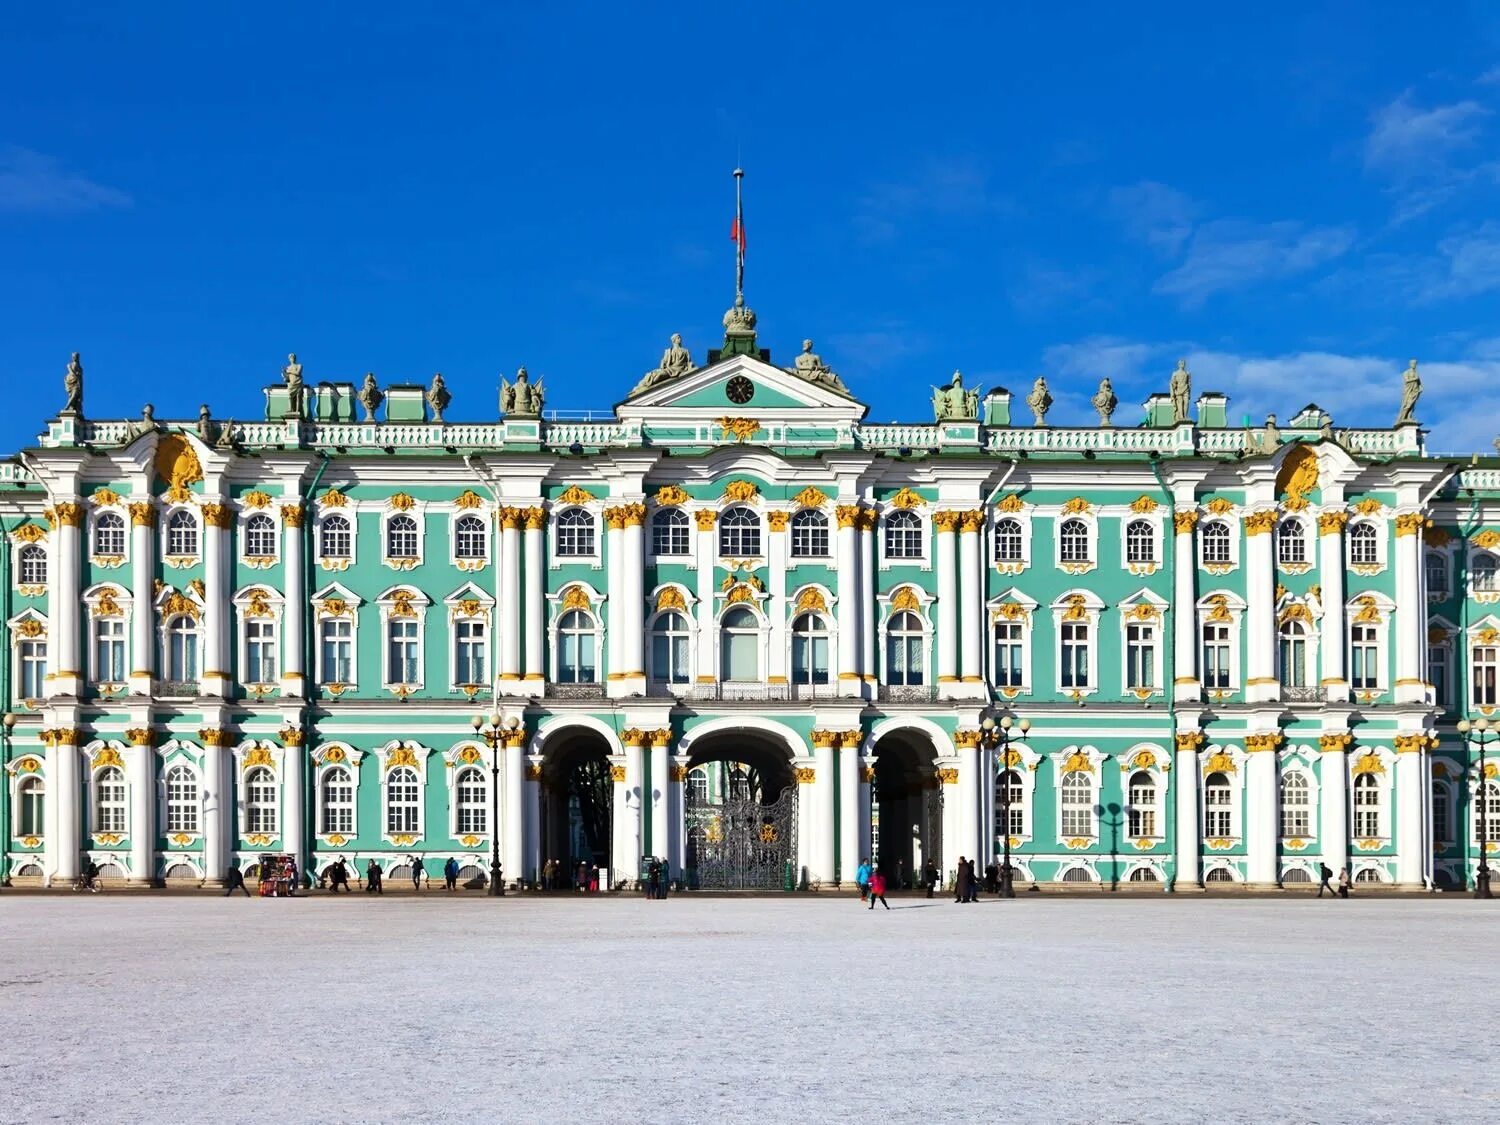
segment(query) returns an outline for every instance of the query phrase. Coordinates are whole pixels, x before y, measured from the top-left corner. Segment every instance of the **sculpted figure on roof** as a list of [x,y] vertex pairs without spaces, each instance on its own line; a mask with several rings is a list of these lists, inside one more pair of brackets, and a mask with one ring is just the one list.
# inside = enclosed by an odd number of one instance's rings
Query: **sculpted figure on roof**
[[813,341],[807,338],[803,343],[802,351],[794,361],[794,373],[814,384],[826,386],[842,393],[847,393],[847,389],[841,380],[813,349]]
[[632,395],[636,394],[681,376],[692,370],[694,365],[689,351],[683,346],[681,334],[673,333],[670,344],[664,352],[658,368],[646,373],[631,392]]
[[933,388],[932,402],[936,421],[955,420],[978,420],[979,388],[967,389],[963,388],[961,372],[955,371],[948,385]]

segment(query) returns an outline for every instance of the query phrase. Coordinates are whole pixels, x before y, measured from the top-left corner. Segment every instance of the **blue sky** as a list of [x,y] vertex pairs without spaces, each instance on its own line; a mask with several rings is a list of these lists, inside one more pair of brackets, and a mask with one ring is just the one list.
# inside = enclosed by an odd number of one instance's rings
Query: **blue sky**
[[1268,5],[1230,19],[1203,5],[650,5],[470,5],[396,6],[36,5],[10,12],[0,51],[0,367],[8,393],[0,449],[29,445],[60,403],[68,351],[83,351],[90,415],[188,417],[207,399],[218,416],[255,417],[287,351],[297,350],[310,379],[426,380],[441,369],[455,394],[451,418],[493,419],[497,379],[524,362],[559,409],[609,408],[656,360],[673,330],[702,358],[733,295],[732,167],[747,168],[748,296],[774,358],[787,364],[806,335],[880,420],[928,418],[928,387],[952,373],[1021,391],[1046,373],[1057,401],[1053,421],[1084,420],[1099,377],[1113,378],[1126,422],[1185,355],[1199,388],[1228,391],[1233,415],[1290,414],[1315,398],[1342,424],[1390,423],[1406,359],[1420,357],[1428,392],[1419,410],[1435,450],[1490,450],[1500,403],[1500,6],[1476,1],[1436,6],[1378,3]]

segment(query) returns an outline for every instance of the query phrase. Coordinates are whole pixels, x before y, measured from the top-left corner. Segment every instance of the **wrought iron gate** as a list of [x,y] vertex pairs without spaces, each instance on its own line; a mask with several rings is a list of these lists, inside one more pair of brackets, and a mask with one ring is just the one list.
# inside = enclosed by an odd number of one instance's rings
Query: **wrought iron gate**
[[707,889],[792,889],[795,885],[797,805],[797,787],[788,785],[774,802],[765,805],[748,795],[728,795],[720,802],[689,798],[684,809],[687,849],[686,863],[689,886]]
[[940,784],[928,792],[926,803],[925,831],[923,841],[923,865],[930,861],[936,866],[939,875],[939,885],[946,885],[947,875],[943,850],[943,807],[944,801],[943,786]]

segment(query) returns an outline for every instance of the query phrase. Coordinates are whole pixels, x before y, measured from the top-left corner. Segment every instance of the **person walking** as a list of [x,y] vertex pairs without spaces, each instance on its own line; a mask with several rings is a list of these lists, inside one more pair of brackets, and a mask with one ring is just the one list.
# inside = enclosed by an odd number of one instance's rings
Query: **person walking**
[[411,877],[414,891],[419,891],[421,888],[421,883],[424,872],[423,861],[418,857],[414,855],[411,858]]
[[924,868],[923,877],[926,890],[926,898],[930,899],[934,898],[934,891],[938,881],[938,871],[933,861],[929,859]]
[[973,903],[978,901],[979,885],[975,859],[969,859],[968,864],[968,873],[967,884],[968,896],[967,901]]
[[287,858],[287,897],[295,897],[300,886],[300,875],[297,863],[294,858]]
[[225,897],[231,896],[236,889],[242,891],[246,897],[251,897],[245,883],[243,875],[237,863],[232,861],[227,869],[225,881],[226,888]]
[[887,888],[885,876],[877,869],[870,874],[869,889],[869,905],[868,909],[873,911],[877,899],[889,910],[889,905],[884,896]]
[[1341,868],[1338,879],[1338,896],[1342,899],[1349,898],[1351,880],[1347,868]]
[[382,866],[373,858],[368,861],[366,872],[366,893],[373,893],[383,895],[382,874]]
[[348,868],[345,860],[341,857],[329,868],[328,875],[330,893],[337,893],[341,889],[346,893],[350,893]]
[[455,857],[450,857],[444,866],[445,890],[451,892],[457,889],[456,883],[459,872],[459,866]]
[[592,865],[590,869],[588,886],[588,890],[592,893],[596,893],[599,889],[600,879],[599,869],[597,865]]
[[1325,863],[1320,863],[1319,871],[1320,875],[1320,880],[1317,897],[1321,898],[1325,889],[1329,892],[1330,896],[1336,896],[1336,893],[1330,881],[1333,876],[1333,870]]
[[998,894],[999,873],[999,869],[996,863],[992,861],[987,866],[984,873],[985,877],[985,893]]
[[862,903],[867,899],[872,872],[872,868],[869,859],[865,858],[860,861],[855,873],[855,881],[859,892],[859,896]]
[[962,903],[966,901],[966,886],[968,875],[968,868],[964,856],[959,856],[955,876],[955,903]]

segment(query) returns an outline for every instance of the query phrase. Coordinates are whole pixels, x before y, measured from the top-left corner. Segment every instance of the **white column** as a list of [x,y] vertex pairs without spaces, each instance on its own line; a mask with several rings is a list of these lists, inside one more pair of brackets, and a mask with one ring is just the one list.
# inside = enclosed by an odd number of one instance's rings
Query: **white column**
[[221,502],[205,502],[202,506],[204,546],[204,579],[203,662],[200,679],[200,691],[204,696],[224,698],[230,694],[229,631],[228,551],[227,542],[232,513],[228,506]]
[[878,587],[875,576],[875,537],[878,516],[874,510],[865,510],[861,515],[857,540],[860,580],[858,604],[860,639],[860,669],[863,697],[873,699],[876,695],[877,673],[875,611]]
[[[625,878],[625,864],[630,851],[629,811],[627,805],[628,783],[628,771],[624,756],[612,755],[607,759],[610,763],[612,781],[611,856],[611,867],[609,882],[611,886]],[[604,890],[604,878],[601,872],[601,890]]]
[[814,810],[810,820],[810,837],[815,843],[811,853],[813,857],[813,879],[831,885],[837,876],[834,859],[836,788],[834,776],[836,754],[828,741],[819,742],[819,732],[814,732],[814,755],[816,775],[812,791]]
[[1272,527],[1275,521],[1274,509],[1267,509],[1248,514],[1244,520],[1246,536],[1244,541],[1247,609],[1245,614],[1247,670],[1246,675],[1246,700],[1250,702],[1273,701],[1280,698],[1275,666],[1275,611]]
[[542,759],[540,755],[532,755],[527,757],[525,783],[525,825],[527,868],[521,875],[531,878],[539,887],[541,882],[542,868],[546,858],[542,853],[540,801]]
[[[957,797],[959,806],[957,822],[958,826],[958,853],[969,859],[983,859],[979,838],[978,805],[979,781],[978,775],[979,765],[976,745],[970,742],[958,744],[958,772]],[[981,862],[977,866],[982,869],[985,863]]]
[[156,837],[155,812],[157,804],[154,763],[155,751],[150,745],[131,745],[124,751],[130,806],[129,832],[130,844],[130,865],[129,882],[149,886],[155,879],[155,851]]
[[[1321,684],[1329,702],[1347,701],[1351,695],[1345,672],[1345,576],[1342,531],[1348,516],[1343,510],[1327,510],[1319,516],[1319,552],[1322,616],[1320,622],[1320,638]],[[1329,862],[1336,874],[1340,866]]]
[[1190,509],[1174,514],[1173,570],[1174,590],[1174,674],[1173,697],[1177,702],[1198,702],[1201,698],[1201,683],[1198,677],[1197,662],[1196,561],[1194,547],[1194,530],[1197,520],[1197,512]]
[[1183,732],[1177,735],[1177,746],[1172,784],[1175,791],[1176,823],[1175,889],[1188,890],[1201,884],[1198,747],[1204,739],[1200,732]]
[[695,513],[697,533],[695,541],[697,584],[697,629],[696,648],[697,682],[701,684],[714,684],[717,679],[717,651],[716,606],[714,576],[716,512],[711,509],[702,509]]
[[546,630],[544,538],[545,534],[546,512],[541,506],[525,509],[524,549],[525,553],[525,591],[523,627],[525,642],[525,677],[528,693],[537,695],[541,692],[546,676],[545,640]]
[[832,757],[836,754],[839,777],[839,834],[840,838],[838,872],[840,884],[850,883],[861,860],[868,857],[868,833],[861,833],[861,825],[867,814],[868,804],[863,815],[859,803],[862,792],[858,770],[858,746],[857,735],[855,740],[845,741],[840,738],[840,749],[828,751]]
[[[857,808],[858,823],[857,848],[860,857],[869,857],[873,863],[875,856],[872,834],[871,812],[875,757],[858,756],[858,785]],[[859,752],[859,745],[847,743],[841,753],[854,759]],[[909,828],[903,824],[901,835],[904,844],[905,833]],[[896,830],[892,824],[886,824],[886,832]]]
[[283,808],[283,820],[282,845],[285,851],[294,856],[298,871],[305,874],[308,870],[307,828],[306,819],[306,758],[302,744],[302,731],[297,729],[294,736],[289,735],[289,744],[284,747],[281,757]]
[[622,506],[624,525],[619,542],[621,553],[621,604],[614,607],[612,617],[619,621],[624,631],[620,648],[623,664],[618,670],[619,678],[615,681],[623,694],[644,694],[646,683],[644,653],[644,622],[645,612],[643,528],[646,513],[645,504],[637,502]]
[[521,642],[522,636],[521,609],[525,604],[521,579],[521,525],[524,515],[522,509],[504,508],[497,514],[501,527],[498,549],[500,573],[500,593],[496,610],[496,621],[499,632],[499,680],[501,692],[509,695],[522,694]]
[[958,661],[959,615],[956,551],[957,512],[941,511],[934,514],[937,617],[936,633],[937,659],[937,692],[939,698],[953,698],[953,685],[959,680]]
[[783,684],[789,680],[789,646],[787,634],[787,599],[790,593],[787,576],[788,539],[787,522],[790,514],[782,510],[768,513],[767,554],[770,598],[767,604],[770,615],[770,646],[767,681],[771,684]]
[[[671,867],[671,874],[674,879],[686,879],[686,844],[684,784],[688,771],[689,755],[672,754],[669,771],[669,818],[668,857]],[[798,802],[798,845],[799,863],[805,863],[805,823],[804,819],[808,792],[807,787],[799,782],[797,786]]]
[[1399,515],[1394,524],[1395,618],[1392,639],[1394,647],[1394,699],[1396,703],[1426,703],[1426,689],[1423,671],[1425,660],[1427,602],[1422,590],[1421,556],[1423,515],[1414,512]]
[[[282,694],[285,699],[303,698],[307,690],[305,661],[306,645],[305,629],[309,611],[304,573],[303,528],[304,510],[300,504],[282,504],[284,572],[283,600]],[[306,870],[299,856],[299,870]]]
[[624,853],[615,858],[615,864],[620,870],[623,877],[633,881],[639,877],[643,840],[643,818],[642,813],[645,785],[643,748],[641,744],[627,741],[625,747],[624,819],[625,825]]
[[623,509],[617,507],[604,510],[607,527],[605,547],[607,582],[607,597],[604,623],[607,675],[607,695],[621,696],[629,693],[621,689],[620,683],[627,675],[626,637],[629,630],[628,612],[624,573],[627,563],[623,547],[624,523]]
[[964,697],[972,697],[982,691],[982,637],[984,629],[984,611],[981,580],[980,541],[979,531],[983,521],[983,512],[977,510],[963,512],[960,517],[959,562],[960,675],[963,683],[970,686],[964,689]]
[[652,733],[650,758],[649,800],[652,814],[651,825],[650,853],[655,857],[664,858],[671,862],[673,851],[673,807],[670,776],[670,731],[663,730]]
[[203,750],[203,781],[205,797],[203,824],[203,858],[205,881],[213,886],[221,884],[226,874],[230,831],[234,823],[234,815],[225,749],[215,746],[205,746]]
[[1322,744],[1325,748],[1320,755],[1320,792],[1321,820],[1319,834],[1323,861],[1336,875],[1349,864],[1348,807],[1348,771],[1346,750],[1342,748],[1349,740],[1345,732],[1334,732],[1333,736],[1325,735]]
[[525,877],[524,864],[525,825],[523,807],[525,792],[525,749],[526,737],[523,729],[506,738],[504,750],[504,807],[502,847],[503,870],[512,884],[517,884]]
[[130,663],[129,691],[133,694],[152,696],[156,662],[154,591],[157,512],[152,502],[148,499],[129,504],[131,517],[132,615],[132,647]]
[[861,512],[857,505],[840,505],[837,509],[838,528],[836,549],[839,586],[837,593],[838,662],[838,695],[843,696],[861,696],[861,649],[859,631],[861,616],[861,601],[866,597],[861,585],[861,573],[858,554],[858,527]]
[[84,791],[80,777],[80,751],[77,745],[54,742],[46,750],[47,771],[46,784],[47,812],[53,815],[45,821],[44,850],[48,870],[54,881],[68,883],[77,877],[81,867],[80,851],[84,847],[83,826]]
[[1423,744],[1416,749],[1406,749],[1399,743],[1395,774],[1395,814],[1396,872],[1398,884],[1408,887],[1423,886],[1425,869],[1425,853],[1432,839],[1423,795],[1431,790],[1429,752]]
[[72,498],[56,503],[54,510],[56,526],[48,557],[49,583],[48,611],[51,616],[49,642],[52,647],[51,661],[55,671],[50,675],[52,695],[78,696],[84,679],[84,667],[80,650],[80,529],[83,518],[83,506]]
[[940,863],[940,884],[947,886],[956,871],[959,855],[968,856],[963,847],[963,805],[960,782],[961,770],[955,766],[942,766],[939,770],[943,790],[942,815],[942,855]]
[[1276,823],[1278,798],[1277,785],[1276,750],[1272,748],[1247,754],[1245,803],[1246,813],[1245,837],[1247,852],[1247,882],[1263,886],[1274,885],[1277,879],[1277,842],[1280,826]]

